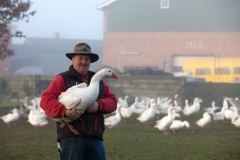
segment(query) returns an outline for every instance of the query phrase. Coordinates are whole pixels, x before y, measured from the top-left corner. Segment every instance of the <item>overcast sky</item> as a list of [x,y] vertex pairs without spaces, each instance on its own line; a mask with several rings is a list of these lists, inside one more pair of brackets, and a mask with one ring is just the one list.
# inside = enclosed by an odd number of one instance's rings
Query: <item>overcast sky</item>
[[[56,32],[59,32],[60,38],[79,39],[103,39],[103,11],[97,9],[96,7],[101,4],[109,0],[30,0],[32,3],[30,10],[34,10],[38,12],[34,16],[30,17],[30,21],[28,24],[24,21],[19,22],[13,24],[16,25],[18,30],[22,31],[27,37],[33,37],[38,38],[36,37],[47,38],[54,38]],[[13,38],[13,44],[17,44],[22,43],[26,39],[22,38]]]

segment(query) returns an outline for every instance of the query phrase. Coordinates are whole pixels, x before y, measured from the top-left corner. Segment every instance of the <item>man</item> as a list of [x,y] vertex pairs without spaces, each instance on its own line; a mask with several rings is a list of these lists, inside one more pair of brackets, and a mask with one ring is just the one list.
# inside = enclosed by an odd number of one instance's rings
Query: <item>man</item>
[[73,110],[69,110],[63,105],[58,101],[58,96],[69,88],[77,84],[85,82],[88,84],[90,83],[91,79],[95,73],[91,71],[89,71],[90,63],[96,62],[100,57],[96,54],[91,52],[91,49],[89,45],[85,43],[79,43],[74,47],[74,52],[65,54],[72,61],[72,65],[70,65],[69,70],[65,72],[63,72],[56,76],[44,93],[42,95],[40,104],[42,108],[49,117],[56,118],[61,118],[65,117],[74,121],[70,123],[80,134],[74,134],[66,125],[61,127],[60,122],[56,122],[57,130],[57,138],[60,154],[61,160],[105,160],[105,150],[102,142],[103,138],[104,128],[104,115],[112,112],[116,110],[117,106],[117,100],[114,94],[110,90],[109,88],[102,79],[99,84],[100,91],[99,89],[98,99],[89,107],[86,110],[82,115]]

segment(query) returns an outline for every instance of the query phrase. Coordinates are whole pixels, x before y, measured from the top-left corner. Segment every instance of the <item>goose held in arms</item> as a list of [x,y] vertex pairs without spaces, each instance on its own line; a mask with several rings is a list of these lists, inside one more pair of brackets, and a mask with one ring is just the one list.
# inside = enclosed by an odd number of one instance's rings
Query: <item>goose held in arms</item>
[[[97,72],[93,77],[88,87],[86,83],[82,83],[75,86],[71,87],[60,95],[59,96],[58,98],[59,102],[63,104],[67,109],[76,110],[79,114],[83,114],[85,110],[95,102],[98,96],[99,92],[99,82],[104,78],[113,78],[118,79],[117,75],[110,69],[108,68],[104,68]],[[54,118],[55,121],[58,121],[62,123],[62,127],[66,124],[72,132],[76,134],[80,133],[76,130],[69,124],[72,121],[68,118]]]

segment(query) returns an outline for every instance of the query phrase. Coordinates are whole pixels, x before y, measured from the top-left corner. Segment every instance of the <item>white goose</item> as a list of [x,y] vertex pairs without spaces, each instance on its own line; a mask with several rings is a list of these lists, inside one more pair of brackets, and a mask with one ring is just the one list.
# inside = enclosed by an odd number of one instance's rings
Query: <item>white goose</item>
[[213,112],[213,115],[212,113],[214,121],[223,121],[225,119],[225,115],[224,114],[225,110],[229,109],[228,108],[228,103],[226,99],[224,99],[223,102],[223,106],[220,112]]
[[[120,108],[128,108],[129,107],[127,99],[130,97],[127,95],[124,97],[124,99],[121,97],[118,98],[117,103],[119,103],[122,107]],[[116,114],[116,109],[115,111],[110,114]],[[121,109],[120,112],[121,114]]]
[[[181,118],[181,114],[176,112],[175,113],[173,109],[171,113],[175,120],[175,118]],[[175,108],[175,107],[174,106],[174,108]]]
[[159,110],[161,114],[168,114],[168,110],[172,103],[172,99],[168,99],[166,96],[163,100],[162,98],[161,101],[158,107],[159,107]]
[[[88,87],[86,83],[82,83],[78,85],[71,87],[60,95],[59,95],[58,99],[60,103],[61,103],[68,109],[76,110],[79,114],[83,114],[85,110],[95,102],[98,96],[99,92],[99,82],[104,78],[114,78],[118,79],[118,78],[114,72],[110,69],[108,68],[104,68],[106,69],[102,69],[95,74],[92,78],[90,83]],[[55,122],[56,121],[62,122],[62,123],[67,125],[72,132],[76,134],[80,133],[69,124],[72,121],[68,118],[54,118]]]
[[136,96],[135,98],[136,106],[134,106],[138,109],[139,108],[147,109],[149,107],[146,107],[146,102],[147,102],[151,99],[147,97],[142,97],[141,101],[139,101],[139,97]]
[[231,123],[237,127],[240,127],[240,118],[236,119],[238,120],[232,120],[232,122]]
[[143,112],[137,119],[138,120],[143,123],[144,123],[153,119],[154,119],[156,113],[156,109],[157,105],[155,99],[151,99],[150,102],[150,107]]
[[15,108],[10,112],[12,113],[9,113],[0,117],[0,120],[1,118],[4,122],[5,123],[9,126],[12,125],[10,124],[18,120],[20,116],[19,110],[16,108]]
[[136,110],[135,105],[137,104],[134,103],[128,107],[127,108],[123,107],[121,103],[118,104],[122,106],[120,109],[120,111],[122,118],[127,119],[131,117],[135,112],[136,114]]
[[189,100],[187,99],[185,99],[185,105],[183,109],[184,110],[188,109],[190,107],[189,104]]
[[207,112],[206,111],[203,115],[203,118],[199,119],[196,123],[199,127],[203,127],[202,128],[208,125],[211,121],[211,117],[209,113]]
[[40,105],[41,97],[34,97],[34,99],[36,103],[36,110],[38,111],[39,115],[40,116],[42,117],[40,118],[46,119],[47,117],[45,113],[45,112]]
[[232,106],[231,107],[231,108],[235,108],[235,110],[239,111],[240,109],[240,101],[237,96],[235,99],[234,99],[226,97],[225,96],[226,101],[227,99]]
[[225,99],[229,102],[228,105],[229,103],[229,108],[225,110],[224,115],[225,113],[225,118],[230,120],[233,121],[234,121],[240,117],[239,112],[240,106],[237,105],[240,105],[240,102],[238,98],[236,97],[234,101],[232,98],[224,97],[224,99]]
[[48,124],[48,121],[44,118],[46,118],[46,116],[42,116],[42,115],[37,108],[36,100],[34,99],[31,100],[32,106],[30,110],[30,112],[28,116],[28,121],[31,125],[35,126],[36,130],[38,126],[43,126]]
[[233,108],[233,110],[228,109],[227,108],[224,112],[225,119],[232,120],[240,118],[239,117],[239,116],[238,112],[236,108]]
[[174,97],[173,101],[173,105],[175,109],[175,110],[172,111],[176,113],[182,112],[182,107],[179,105],[177,100],[179,96],[177,93]]
[[176,134],[176,130],[178,130],[184,127],[188,128],[189,130],[190,126],[190,125],[188,121],[174,120],[172,124],[171,124],[169,128],[173,131],[174,134]]
[[196,110],[195,114],[197,114],[199,112],[201,105],[199,105],[203,102],[202,99],[198,98],[198,100],[196,104]]
[[157,121],[156,120],[156,125],[153,127],[159,129],[161,131],[163,131],[163,134],[167,135],[168,133],[169,128],[173,122],[175,118],[175,116],[173,116],[171,112],[175,109],[173,106],[170,106],[168,110],[168,115],[165,116],[161,119]]
[[111,116],[104,119],[104,125],[110,129],[114,127],[120,123],[121,121],[120,107],[121,109],[122,107],[118,102],[117,107],[116,114]]
[[128,103],[128,99],[129,97],[127,94],[124,98],[123,100],[120,96],[118,99],[118,101],[123,107],[128,108],[129,107]]
[[139,97],[135,97],[134,105],[135,107],[135,112],[137,115],[141,115],[144,111],[150,107],[150,99],[147,101],[148,100],[144,101],[143,100],[139,102]]
[[215,110],[219,107],[216,107],[216,105],[215,101],[212,101],[211,106],[212,107],[204,108],[205,111],[211,114],[215,111],[213,110]]
[[173,101],[173,103],[174,107],[179,106],[178,101],[179,95],[177,94],[175,94]]
[[184,109],[183,112],[185,116],[190,117],[188,116],[192,116],[196,114],[197,114],[200,108],[200,103],[203,101],[199,98],[197,96],[194,100],[193,104],[187,108]]
[[172,113],[178,113],[182,112],[182,107],[180,106],[174,106],[175,110],[172,111]]

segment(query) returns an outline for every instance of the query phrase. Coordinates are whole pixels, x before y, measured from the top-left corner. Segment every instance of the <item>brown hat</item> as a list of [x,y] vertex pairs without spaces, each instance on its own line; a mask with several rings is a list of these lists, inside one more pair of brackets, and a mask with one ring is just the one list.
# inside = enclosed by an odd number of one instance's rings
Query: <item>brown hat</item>
[[87,55],[90,56],[91,63],[96,62],[99,58],[99,56],[97,54],[93,53],[91,53],[91,48],[88,44],[84,43],[79,43],[75,45],[74,52],[70,53],[66,53],[66,56],[71,60],[73,59],[71,58],[75,55],[79,54],[83,55]]

